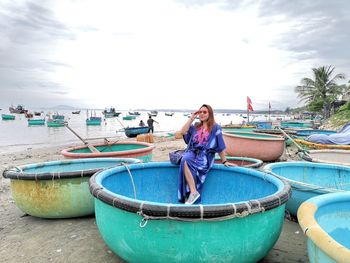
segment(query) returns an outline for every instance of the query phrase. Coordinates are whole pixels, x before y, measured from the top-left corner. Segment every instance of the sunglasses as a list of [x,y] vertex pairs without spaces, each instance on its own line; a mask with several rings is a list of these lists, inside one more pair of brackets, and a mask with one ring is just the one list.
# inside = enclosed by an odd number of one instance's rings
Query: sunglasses
[[207,111],[198,111],[199,114],[207,114],[209,112]]

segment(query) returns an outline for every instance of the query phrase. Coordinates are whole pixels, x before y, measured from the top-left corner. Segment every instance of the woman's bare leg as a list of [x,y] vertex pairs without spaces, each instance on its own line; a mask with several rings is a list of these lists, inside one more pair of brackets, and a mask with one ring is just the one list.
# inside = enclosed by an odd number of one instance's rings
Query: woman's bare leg
[[193,193],[197,192],[197,189],[196,189],[194,180],[192,176],[192,174],[189,168],[188,169],[187,161],[185,161],[184,164],[184,171],[186,182],[188,183],[190,190],[191,193]]

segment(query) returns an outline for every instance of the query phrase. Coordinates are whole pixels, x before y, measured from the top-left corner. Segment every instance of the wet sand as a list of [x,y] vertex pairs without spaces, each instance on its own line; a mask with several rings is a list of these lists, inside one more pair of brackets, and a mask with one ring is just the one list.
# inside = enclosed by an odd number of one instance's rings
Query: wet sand
[[[0,182],[0,262],[121,262],[125,262],[110,250],[101,238],[96,225],[94,216],[71,219],[42,219],[26,215],[16,207],[11,195],[10,180],[1,177]],[[268,263],[308,262],[306,246],[306,239],[299,226],[296,222],[285,219],[281,235],[278,241],[266,257],[259,262]],[[25,164],[64,159],[60,151],[68,146],[64,146],[36,149],[26,149],[20,152],[0,155],[0,165],[1,173],[7,166],[16,166]],[[184,147],[183,141],[165,138],[155,138],[155,149],[153,153],[153,161],[168,161],[168,152]],[[282,159],[293,158],[294,154],[293,150],[288,150]]]

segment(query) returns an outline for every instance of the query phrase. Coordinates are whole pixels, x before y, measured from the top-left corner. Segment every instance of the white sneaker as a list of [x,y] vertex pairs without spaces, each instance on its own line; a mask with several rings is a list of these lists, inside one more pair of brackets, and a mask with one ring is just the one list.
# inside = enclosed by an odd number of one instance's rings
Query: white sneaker
[[196,202],[200,196],[201,195],[197,192],[193,193],[191,193],[185,203],[186,204],[192,204]]

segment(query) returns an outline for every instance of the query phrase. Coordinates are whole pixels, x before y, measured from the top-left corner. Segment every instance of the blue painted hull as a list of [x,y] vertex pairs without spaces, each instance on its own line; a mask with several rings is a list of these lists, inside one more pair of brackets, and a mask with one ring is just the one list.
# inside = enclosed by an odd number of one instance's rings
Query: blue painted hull
[[286,208],[291,214],[295,216],[297,215],[297,211],[301,204],[303,202],[310,198],[320,195],[328,193],[347,191],[350,191],[350,167],[339,165],[326,164],[322,163],[302,162],[281,162],[277,163],[273,163],[269,164],[264,167],[265,171],[283,179],[292,185],[292,196],[287,203]]
[[145,134],[149,132],[149,127],[132,127],[130,128],[125,128],[125,135],[130,138],[134,137],[138,137],[136,136],[140,134]]
[[297,134],[295,135],[299,136],[303,136],[304,137],[309,136],[313,134],[327,134],[327,135],[336,133],[336,131],[328,130],[309,129],[304,129],[306,130],[301,129],[299,130],[297,130]]

